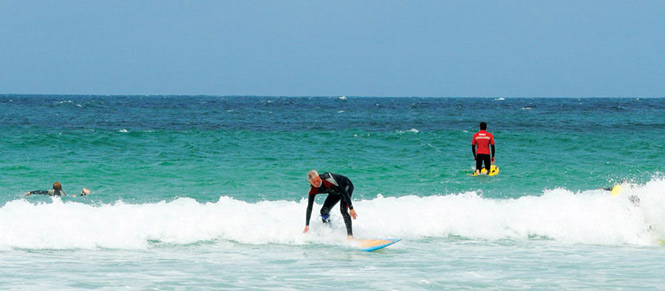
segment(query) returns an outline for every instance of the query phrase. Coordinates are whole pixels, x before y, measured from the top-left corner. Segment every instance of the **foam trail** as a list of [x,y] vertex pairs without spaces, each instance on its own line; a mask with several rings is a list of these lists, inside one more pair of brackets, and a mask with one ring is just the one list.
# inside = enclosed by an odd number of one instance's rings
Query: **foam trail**
[[[624,194],[611,197],[607,191],[593,190],[576,193],[563,189],[546,190],[542,196],[527,196],[517,199],[486,199],[472,192],[455,195],[381,197],[353,202],[359,216],[354,222],[354,234],[358,237],[375,238],[390,237],[412,239],[458,236],[475,239],[493,240],[508,239],[521,240],[550,239],[566,243],[617,245],[655,245],[658,239],[665,238],[665,194],[661,189],[665,188],[665,179],[655,179],[644,185],[624,185]],[[333,227],[323,226],[317,217],[319,205],[315,206],[309,234],[302,234],[306,201],[268,201],[250,203],[221,196],[216,203],[201,203],[189,198],[179,198],[170,202],[138,204],[115,203],[96,206],[53,198],[52,203],[31,203],[24,199],[13,200],[0,207],[0,249],[22,248],[33,249],[119,248],[124,249],[142,249],[150,247],[152,243],[186,244],[214,240],[221,240],[246,244],[339,244],[344,242],[345,232],[342,219],[336,207],[332,214]],[[642,202],[637,207],[627,199],[632,195],[638,196]]]
[[[371,202],[382,204],[381,212],[401,213],[402,218],[394,219],[398,216],[385,216],[382,225],[375,225],[373,229],[393,230],[406,236],[425,236],[438,237],[452,235],[490,240],[501,239],[528,239],[536,237],[546,238],[568,243],[616,245],[624,244],[653,245],[665,237],[665,194],[662,190],[665,186],[665,180],[659,177],[641,186],[628,184],[624,185],[624,192],[618,196],[610,196],[608,191],[592,190],[576,193],[563,189],[545,190],[542,196],[527,196],[517,199],[499,200],[482,198],[475,193],[465,193],[460,195],[444,196],[389,198],[377,198]],[[405,211],[400,207],[404,204],[420,205],[420,211]],[[392,225],[400,225],[399,220],[412,221],[411,225],[400,224],[405,228],[397,230]],[[629,196],[638,196],[641,202],[636,206],[630,201]],[[381,199],[393,202],[380,203]]]

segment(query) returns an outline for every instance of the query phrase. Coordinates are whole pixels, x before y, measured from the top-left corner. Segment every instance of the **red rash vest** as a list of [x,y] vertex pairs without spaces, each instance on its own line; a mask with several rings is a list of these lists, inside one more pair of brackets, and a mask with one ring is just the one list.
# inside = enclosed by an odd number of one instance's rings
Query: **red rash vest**
[[494,139],[492,134],[484,130],[482,130],[474,134],[472,142],[472,145],[477,145],[477,154],[485,154],[490,155],[490,144],[494,146]]

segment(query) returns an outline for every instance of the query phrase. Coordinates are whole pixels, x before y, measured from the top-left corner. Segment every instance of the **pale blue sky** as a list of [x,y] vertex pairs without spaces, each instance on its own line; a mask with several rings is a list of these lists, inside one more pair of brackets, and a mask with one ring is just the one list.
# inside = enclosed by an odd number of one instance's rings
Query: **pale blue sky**
[[167,94],[318,96],[418,96],[537,97],[550,96],[589,97],[608,96],[665,97],[665,1],[97,1],[0,1],[0,93],[31,94]]

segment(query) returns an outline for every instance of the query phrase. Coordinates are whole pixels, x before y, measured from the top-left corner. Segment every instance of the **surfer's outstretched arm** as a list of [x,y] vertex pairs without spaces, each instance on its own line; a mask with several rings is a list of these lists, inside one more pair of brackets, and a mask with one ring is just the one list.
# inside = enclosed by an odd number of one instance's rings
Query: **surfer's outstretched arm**
[[[313,207],[314,199],[315,195],[311,194],[310,194],[308,198],[308,204],[306,212],[306,225],[303,231],[303,233],[307,233],[309,229],[309,223],[311,218],[311,214]],[[310,193],[312,192],[310,189]]]
[[[351,217],[355,220],[357,216],[357,215],[351,203],[351,194],[348,193],[346,189],[342,188],[341,189],[342,195],[344,199],[343,198],[343,202],[345,202],[347,207],[349,208],[349,213]],[[342,210],[342,214],[346,213],[344,212],[346,211]]]

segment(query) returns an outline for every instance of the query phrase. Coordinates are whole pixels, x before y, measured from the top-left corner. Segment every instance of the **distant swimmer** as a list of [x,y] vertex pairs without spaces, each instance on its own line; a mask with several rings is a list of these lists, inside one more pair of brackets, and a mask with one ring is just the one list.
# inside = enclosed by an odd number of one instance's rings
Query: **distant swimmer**
[[[472,141],[472,152],[474,156],[474,160],[476,161],[476,168],[475,175],[480,174],[482,168],[483,162],[488,174],[489,172],[490,174],[491,164],[495,162],[495,146],[494,139],[492,134],[486,131],[487,127],[486,122],[480,122],[480,131],[474,134]],[[490,153],[490,145],[491,147],[491,156]]]
[[[330,223],[330,211],[341,199],[340,208],[346,227],[348,239],[353,239],[351,217],[355,220],[357,216],[352,204],[351,198],[354,190],[354,186],[350,179],[344,176],[326,172],[320,175],[316,170],[310,170],[307,175],[309,181],[311,185],[309,193],[308,204],[306,215],[306,225],[303,232],[307,233],[309,229],[309,224],[314,201],[316,194],[327,193],[328,195],[320,211],[321,217],[324,223]],[[350,213],[346,211],[349,209]]]
[[606,191],[610,191],[610,192],[612,196],[616,196],[620,194],[623,190],[623,189],[620,184],[618,184],[611,187],[607,187],[603,188],[602,189]]
[[[27,196],[35,194],[41,195],[56,196],[67,196],[67,195],[63,189],[62,191],[62,185],[58,182],[54,182],[52,189],[48,190],[38,190],[27,192],[23,196]],[[89,194],[90,194],[90,190],[83,187],[80,196],[85,196]],[[74,193],[73,197],[77,197]]]

